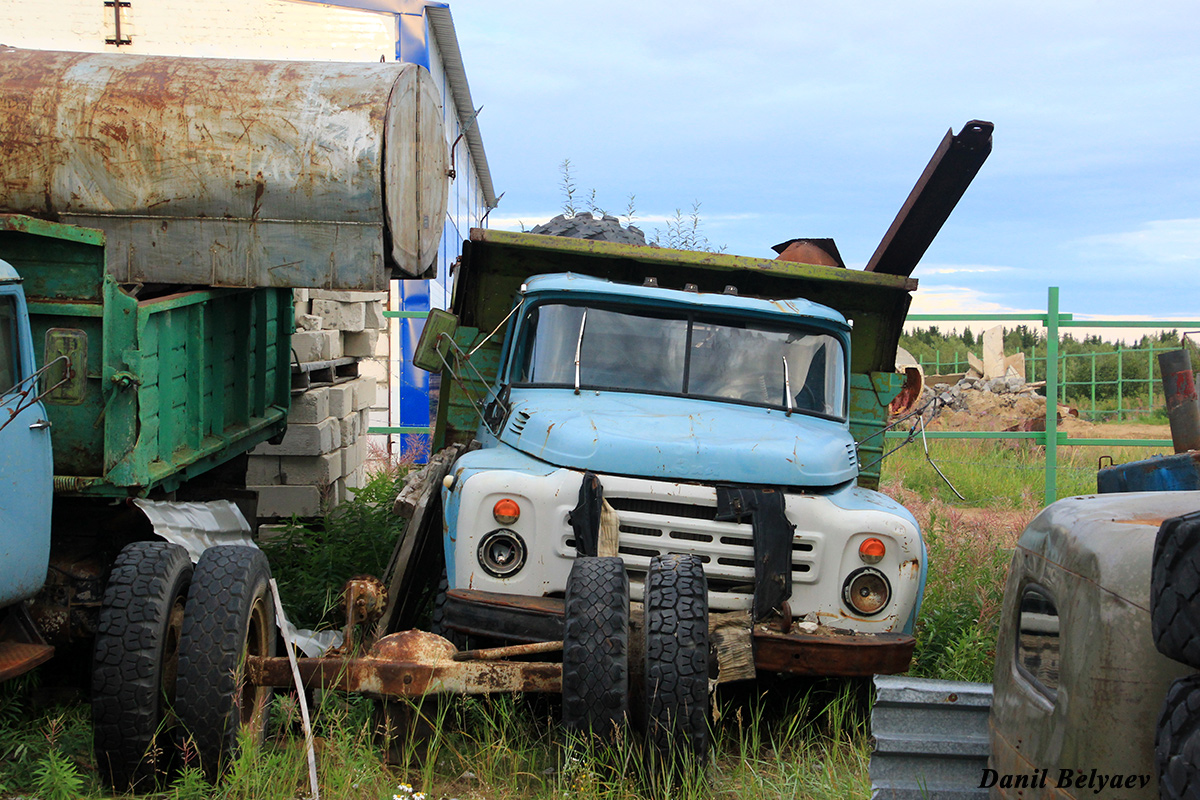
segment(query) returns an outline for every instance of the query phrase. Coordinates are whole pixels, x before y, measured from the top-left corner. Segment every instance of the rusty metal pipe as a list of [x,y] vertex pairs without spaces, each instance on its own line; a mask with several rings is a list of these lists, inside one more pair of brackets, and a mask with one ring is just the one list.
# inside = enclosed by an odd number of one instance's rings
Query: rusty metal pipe
[[1190,353],[1187,349],[1160,353],[1159,361],[1173,445],[1176,454],[1200,449],[1200,403],[1198,399]]
[[993,126],[991,122],[972,120],[956,135],[948,131],[865,268],[866,271],[907,276],[911,274],[991,152]]
[[462,651],[455,654],[452,659],[456,662],[497,659],[563,651],[563,641],[550,641],[493,648]]

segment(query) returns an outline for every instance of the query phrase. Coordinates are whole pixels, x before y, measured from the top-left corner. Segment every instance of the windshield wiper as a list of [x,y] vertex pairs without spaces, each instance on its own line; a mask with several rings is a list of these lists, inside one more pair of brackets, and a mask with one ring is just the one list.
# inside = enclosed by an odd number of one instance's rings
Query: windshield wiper
[[793,398],[790,386],[790,379],[788,363],[785,355],[782,358],[784,374],[784,382],[786,410],[786,416],[790,416],[793,411]]
[[574,395],[580,394],[580,372],[581,350],[587,316],[587,308],[584,308],[583,314],[581,320],[576,347],[574,365],[575,369],[574,376]]

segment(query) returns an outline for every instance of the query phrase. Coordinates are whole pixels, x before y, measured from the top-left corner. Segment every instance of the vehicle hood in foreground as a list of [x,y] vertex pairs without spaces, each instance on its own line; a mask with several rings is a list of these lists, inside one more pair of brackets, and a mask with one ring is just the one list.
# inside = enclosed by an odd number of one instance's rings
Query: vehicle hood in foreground
[[527,454],[554,465],[603,473],[699,482],[810,487],[835,486],[857,477],[857,461],[854,442],[843,423],[796,413],[789,416],[779,410],[686,398],[610,391],[583,390],[578,396],[570,389],[514,389],[511,394],[511,410],[499,439]]

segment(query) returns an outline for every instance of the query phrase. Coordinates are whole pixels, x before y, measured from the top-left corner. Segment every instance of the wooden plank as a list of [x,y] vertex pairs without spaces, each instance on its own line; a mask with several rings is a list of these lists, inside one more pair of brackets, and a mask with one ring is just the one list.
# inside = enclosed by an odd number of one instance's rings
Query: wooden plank
[[404,532],[397,543],[388,567],[385,580],[388,592],[387,604],[375,631],[376,637],[395,632],[400,621],[410,617],[414,598],[408,596],[422,556],[428,551],[429,539],[442,531],[440,492],[442,481],[464,448],[460,445],[450,445],[432,456],[426,466],[412,475],[411,483],[418,483],[421,489],[406,496],[404,503],[399,503],[398,513],[411,507],[411,515]]

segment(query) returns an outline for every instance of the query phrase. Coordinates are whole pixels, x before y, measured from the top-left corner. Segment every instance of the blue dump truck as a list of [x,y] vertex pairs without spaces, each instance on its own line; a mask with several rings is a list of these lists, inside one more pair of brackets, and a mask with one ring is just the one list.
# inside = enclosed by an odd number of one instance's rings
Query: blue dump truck
[[[876,490],[889,404],[904,384],[894,367],[896,347],[915,283],[908,275],[991,148],[991,124],[975,122],[947,137],[866,270],[849,270],[833,262],[813,264],[509,232],[472,230],[456,273],[452,311],[432,314],[413,359],[417,366],[442,373],[436,435],[441,450],[416,484],[427,487],[400,501],[414,513],[390,577],[393,589],[442,573],[433,609],[433,631],[468,653],[530,653],[561,647],[560,689],[567,728],[609,734],[630,719],[643,729],[652,754],[703,762],[708,748],[708,698],[712,685],[767,672],[851,677],[906,670],[928,564],[921,534],[910,512]],[[380,630],[398,630],[413,618],[414,603],[390,596]]]
[[292,389],[293,287],[381,290],[394,274],[421,275],[436,256],[447,192],[447,151],[438,93],[429,74],[414,66],[230,61],[0,49],[0,453],[0,682],[18,676],[55,656],[61,670],[77,666],[91,692],[97,763],[114,788],[151,788],[168,774],[185,739],[209,776],[218,776],[241,731],[262,736],[270,688],[251,685],[245,677],[245,656],[275,656],[276,628],[266,560],[249,539],[256,499],[245,489],[246,452],[285,431]]

